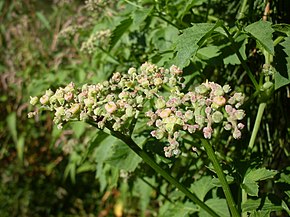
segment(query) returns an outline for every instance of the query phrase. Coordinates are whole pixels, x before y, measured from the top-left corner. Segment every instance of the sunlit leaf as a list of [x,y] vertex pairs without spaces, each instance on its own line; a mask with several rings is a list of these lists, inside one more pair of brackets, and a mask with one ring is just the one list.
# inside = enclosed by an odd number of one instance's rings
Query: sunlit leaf
[[274,31],[271,26],[271,23],[266,21],[259,21],[249,25],[244,29],[253,36],[260,45],[267,50],[270,54],[274,55],[274,43],[272,38],[273,38],[272,34]]
[[242,185],[242,187],[249,195],[254,196],[258,196],[258,194],[259,186],[257,182],[263,180],[270,179],[268,178],[273,178],[277,173],[277,171],[272,170],[268,170],[265,168],[260,168],[258,169],[253,169],[248,172],[244,178]]
[[183,30],[183,33],[177,38],[175,50],[176,54],[177,55],[173,58],[172,63],[180,67],[181,68],[183,68],[189,64],[191,57],[195,56],[197,52],[197,51],[201,46],[202,44],[218,26],[220,26],[223,24],[220,22],[215,23],[217,24],[203,23],[193,24],[193,26]]
[[[206,201],[205,204],[207,205],[211,208],[219,215],[225,217],[230,217],[230,214],[228,208],[227,203],[225,199],[214,198]],[[201,209],[199,213],[199,216],[202,217],[210,217],[211,215],[206,212],[202,209]]]

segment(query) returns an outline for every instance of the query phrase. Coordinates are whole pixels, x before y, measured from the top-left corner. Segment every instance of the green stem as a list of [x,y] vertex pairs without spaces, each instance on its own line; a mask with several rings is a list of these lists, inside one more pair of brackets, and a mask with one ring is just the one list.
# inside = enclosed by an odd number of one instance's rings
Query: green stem
[[237,18],[239,20],[244,18],[245,16],[246,7],[247,3],[248,0],[243,0],[239,14]]
[[259,104],[258,112],[256,118],[253,131],[252,132],[248,148],[248,152],[250,152],[253,148],[256,137],[259,129],[260,125],[263,115],[266,105],[266,103],[264,102]]
[[112,135],[126,143],[131,149],[143,159],[145,163],[146,163],[151,167],[158,173],[164,177],[167,181],[176,187],[182,192],[190,199],[198,205],[213,217],[219,217],[219,215],[209,207],[194,194],[181,184],[173,177],[169,174],[162,168],[142,149],[131,139],[133,138],[124,135],[120,132],[116,131],[114,131],[109,128],[111,131]]
[[237,209],[237,207],[234,201],[228,184],[226,180],[226,178],[220,165],[212,147],[210,143],[205,139],[201,139],[203,145],[206,151],[209,158],[212,162],[216,172],[219,180],[221,183],[226,199],[232,215],[234,217],[239,217],[240,215]]
[[257,91],[259,88],[259,87],[258,83],[255,78],[250,69],[243,58],[238,49],[236,46],[236,44],[232,36],[228,30],[223,24],[222,27],[226,33],[231,44],[233,49],[241,63],[246,72],[256,89]]

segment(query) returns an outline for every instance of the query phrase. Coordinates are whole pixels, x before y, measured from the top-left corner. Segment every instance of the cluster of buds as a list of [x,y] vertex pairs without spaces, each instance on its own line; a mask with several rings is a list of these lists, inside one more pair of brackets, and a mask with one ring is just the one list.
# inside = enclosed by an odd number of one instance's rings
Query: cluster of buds
[[[66,87],[57,89],[55,92],[51,90],[47,90],[44,95],[40,97],[31,97],[30,104],[35,105],[40,104],[41,108],[54,112],[54,122],[60,129],[65,122],[77,120],[94,122],[100,129],[104,128],[107,123],[116,131],[128,131],[128,127],[133,119],[137,119],[138,115],[143,108],[146,100],[151,99],[159,92],[163,85],[171,81],[172,85],[178,85],[177,76],[177,72],[164,69],[149,63],[144,63],[138,71],[136,68],[130,68],[126,74],[122,74],[118,72],[114,73],[110,79],[101,83],[91,85],[85,84],[81,88],[77,88],[74,83],[70,83]],[[30,112],[27,116],[33,117],[37,112]]]
[[164,148],[165,156],[169,157],[180,154],[178,138],[181,130],[192,134],[197,131],[201,131],[205,139],[210,139],[214,133],[214,129],[219,126],[223,126],[225,130],[231,131],[234,138],[238,140],[241,136],[241,130],[245,126],[239,122],[245,115],[245,111],[239,108],[244,100],[244,95],[240,93],[236,93],[231,96],[229,95],[230,89],[230,85],[219,86],[221,85],[211,82],[205,82],[187,93],[183,93],[178,89],[173,92],[167,97],[159,96],[155,103],[155,110],[146,112],[146,116],[150,118],[148,125],[157,128],[151,132],[152,136],[158,139],[167,139],[170,145]]
[[111,30],[107,29],[108,30],[104,30],[98,31],[90,35],[90,37],[86,40],[88,41],[83,42],[81,46],[81,50],[82,52],[86,52],[90,54],[91,54],[99,47],[105,47],[109,42],[109,41],[111,34]]
[[[241,137],[241,130],[244,126],[240,121],[245,115],[244,111],[240,107],[244,100],[243,94],[239,93],[230,94],[230,85],[221,86],[212,82],[207,82],[195,87],[192,91],[186,92],[182,92],[184,85],[182,76],[182,71],[174,65],[167,69],[148,63],[144,63],[139,69],[131,68],[124,75],[118,72],[114,73],[110,79],[101,83],[90,85],[86,84],[77,89],[73,83],[68,84],[66,87],[57,89],[55,92],[48,90],[40,98],[36,97],[31,97],[30,103],[33,105],[40,104],[42,108],[49,110],[54,112],[54,121],[60,129],[63,124],[69,121],[76,120],[88,121],[102,129],[109,126],[115,131],[119,131],[128,134],[128,128],[134,119],[135,121],[141,112],[145,112],[146,117],[149,118],[148,125],[155,128],[151,131],[151,135],[158,139],[166,139],[170,144],[164,148],[165,156],[169,157],[180,154],[178,138],[180,137],[180,131],[184,131],[192,134],[197,131],[201,131],[206,139],[211,139],[215,128],[222,125],[225,130],[231,131],[234,138],[237,139]],[[37,112],[30,112],[28,116],[33,117]],[[151,110],[150,102],[154,103],[154,110]],[[164,89],[170,89],[170,93],[163,91]]]

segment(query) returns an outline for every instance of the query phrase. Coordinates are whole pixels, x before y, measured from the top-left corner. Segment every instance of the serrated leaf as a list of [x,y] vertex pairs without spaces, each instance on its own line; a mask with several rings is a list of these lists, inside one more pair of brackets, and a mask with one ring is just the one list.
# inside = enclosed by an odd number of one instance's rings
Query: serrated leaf
[[183,68],[189,64],[190,60],[191,57],[195,56],[198,50],[202,44],[210,35],[216,28],[222,25],[221,21],[216,23],[216,24],[205,23],[201,23],[195,24],[193,26],[183,30],[183,33],[179,36],[178,37],[175,45],[175,49],[176,55],[172,61],[172,63],[176,65],[181,68]]
[[258,210],[260,211],[254,211],[250,213],[250,217],[269,217],[270,216],[270,212],[268,211],[264,211]]
[[137,27],[139,27],[142,22],[148,17],[151,12],[153,8],[154,7],[149,7],[151,8],[142,8],[142,10],[135,10],[131,15],[132,21],[133,19],[133,25]]
[[194,182],[191,187],[192,192],[194,192],[197,197],[201,200],[203,201],[206,194],[215,186],[212,183],[212,178],[209,176],[204,176],[199,179],[200,180],[194,181]]
[[260,197],[259,199],[255,200],[251,199],[249,199],[245,202],[242,205],[242,211],[244,212],[248,212],[256,210],[260,205],[261,201]]
[[118,169],[123,169],[127,171],[134,171],[138,165],[142,160],[137,154],[130,149],[127,145],[122,142],[118,141],[116,141],[112,148],[112,156],[106,160],[106,162],[115,167],[120,168]]
[[277,171],[273,170],[269,170],[265,168],[259,168],[257,169],[253,169],[249,171],[246,175],[244,179],[244,181],[258,181],[265,180],[271,178],[273,178],[277,173]]
[[126,19],[121,21],[119,25],[118,24],[114,30],[113,30],[110,40],[110,50],[112,49],[121,38],[124,34],[129,28],[133,22],[132,18],[130,17]]
[[271,26],[271,23],[266,21],[258,21],[256,22],[251,24],[246,27],[245,30],[252,35],[260,45],[266,49],[270,54],[274,55],[274,43],[272,38],[273,38],[272,34],[274,31]]
[[263,200],[260,198],[256,200],[250,199],[249,199],[244,203],[242,205],[242,211],[245,212],[251,212],[257,210],[258,208],[262,210],[261,211],[269,212],[282,210],[284,208],[281,206],[273,204],[267,197],[265,200]]
[[257,182],[263,180],[270,179],[268,178],[273,178],[277,173],[277,171],[272,170],[268,170],[265,168],[261,168],[257,169],[253,169],[248,172],[244,178],[242,185],[242,187],[247,193],[248,194],[252,196],[258,196],[258,194],[259,186]]
[[278,24],[272,25],[272,28],[277,32],[283,33],[287,35],[288,36],[290,36],[290,26],[289,24],[281,23],[283,24]]
[[[214,198],[206,201],[205,204],[209,206],[211,208],[220,216],[226,217],[230,217],[230,212],[229,212],[227,203],[225,199],[215,198]],[[206,212],[202,208],[199,213],[199,216],[202,217],[211,217],[211,215]]]
[[275,89],[277,89],[290,83],[290,36],[287,36],[284,41],[275,47],[275,50],[276,54],[274,57],[274,66],[276,70],[275,75]]

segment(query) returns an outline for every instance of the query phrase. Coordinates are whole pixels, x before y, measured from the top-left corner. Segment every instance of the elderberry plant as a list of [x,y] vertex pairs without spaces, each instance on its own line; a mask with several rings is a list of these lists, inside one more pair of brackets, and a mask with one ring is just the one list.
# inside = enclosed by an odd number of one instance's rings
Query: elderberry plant
[[[180,152],[178,139],[182,133],[186,132],[192,134],[198,131],[202,132],[205,139],[211,139],[214,133],[222,126],[225,130],[230,131],[235,139],[240,139],[244,124],[240,122],[245,117],[245,111],[239,108],[243,104],[245,96],[241,93],[231,93],[231,87],[227,85],[222,86],[213,82],[206,82],[192,88],[186,92],[183,91],[185,85],[182,76],[182,70],[173,65],[168,69],[146,62],[138,69],[134,68],[130,68],[127,73],[122,74],[117,72],[107,81],[96,84],[84,84],[81,88],[77,88],[75,84],[71,82],[65,88],[60,87],[56,91],[48,90],[40,98],[36,97],[31,97],[30,103],[33,105],[40,105],[41,109],[54,111],[54,123],[60,128],[66,123],[70,121],[83,121],[91,123],[101,129],[108,127],[125,135],[129,135],[133,132],[128,132],[128,126],[134,125],[142,112],[149,119],[147,124],[153,128],[151,135],[157,139],[161,140],[165,140],[169,143],[164,149],[166,157],[178,156]],[[32,117],[37,114],[37,109],[33,112],[30,112],[27,116]],[[153,106],[149,103],[153,101]],[[166,89],[170,91],[163,91]]]

